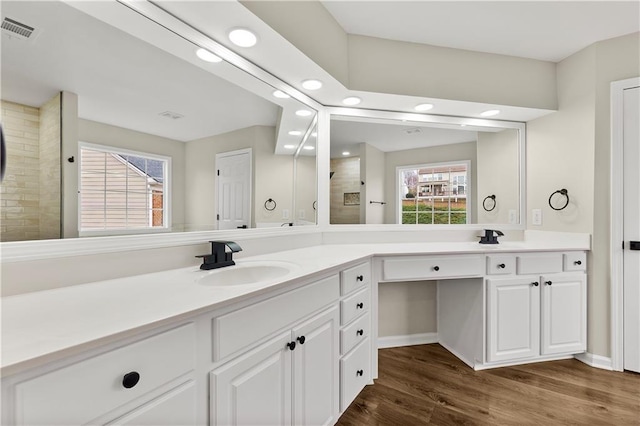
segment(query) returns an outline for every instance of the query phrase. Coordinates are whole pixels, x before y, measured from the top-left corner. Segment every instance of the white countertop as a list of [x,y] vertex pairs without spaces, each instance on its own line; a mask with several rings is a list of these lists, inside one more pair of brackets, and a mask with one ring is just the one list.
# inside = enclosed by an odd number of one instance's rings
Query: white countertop
[[483,245],[467,242],[361,244],[325,245],[242,258],[236,261],[237,265],[258,261],[285,261],[295,264],[293,271],[284,276],[255,284],[228,287],[199,285],[195,280],[207,273],[197,266],[6,297],[0,300],[2,312],[2,344],[0,370],[3,376],[12,374],[98,346],[123,337],[159,326],[189,315],[198,314],[274,290],[334,268],[374,256],[429,254],[446,254],[589,250],[586,246],[559,242],[504,242],[498,245]]

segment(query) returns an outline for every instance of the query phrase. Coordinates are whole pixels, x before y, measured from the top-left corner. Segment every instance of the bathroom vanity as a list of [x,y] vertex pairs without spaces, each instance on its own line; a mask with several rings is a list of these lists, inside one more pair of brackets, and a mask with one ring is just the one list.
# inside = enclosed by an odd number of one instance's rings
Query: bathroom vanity
[[[438,280],[438,342],[475,369],[571,357],[586,350],[586,246],[579,244],[513,242],[490,247],[472,243],[431,243],[323,245],[237,260],[237,265],[211,272],[193,267],[3,298],[2,424],[48,424],[333,424],[363,388],[377,377],[377,288],[379,282]],[[288,270],[279,276],[230,286],[211,278],[214,274],[253,264],[272,264]]]

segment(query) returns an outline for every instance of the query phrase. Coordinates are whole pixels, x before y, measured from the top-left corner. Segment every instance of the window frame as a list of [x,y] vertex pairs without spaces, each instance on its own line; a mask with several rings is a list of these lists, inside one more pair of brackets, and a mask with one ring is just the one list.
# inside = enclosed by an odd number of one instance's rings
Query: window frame
[[[172,191],[171,184],[172,158],[168,156],[133,150],[129,149],[80,141],[78,142],[77,191],[78,195],[77,210],[77,215],[78,232],[80,237],[143,234],[165,233],[172,231],[171,210],[171,205]],[[127,228],[105,229],[82,229],[82,150],[85,149],[119,155],[129,155],[164,162],[163,175],[163,225],[156,227],[143,227]],[[152,193],[147,194],[152,198]]]
[[[453,224],[450,222],[451,218],[451,212],[450,207],[447,212],[449,215],[449,223],[445,224],[438,224],[432,223],[426,225],[450,226],[455,225],[455,226],[472,224],[472,195],[471,168],[471,160],[462,160],[458,161],[452,161],[433,163],[425,163],[397,166],[395,174],[396,179],[395,202],[395,225],[409,225],[402,223],[402,198],[404,198],[402,192],[404,182],[401,176],[402,172],[406,170],[416,170],[428,168],[434,168],[461,165],[466,166],[465,187],[466,209],[466,222],[463,224]],[[421,183],[418,180],[418,185]]]

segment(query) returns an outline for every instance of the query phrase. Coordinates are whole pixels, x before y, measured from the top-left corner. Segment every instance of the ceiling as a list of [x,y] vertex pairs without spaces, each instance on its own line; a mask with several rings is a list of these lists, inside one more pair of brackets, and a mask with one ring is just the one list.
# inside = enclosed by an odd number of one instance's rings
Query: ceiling
[[558,62],[597,41],[640,31],[640,1],[330,1],[324,0],[323,4],[347,33],[468,50]]

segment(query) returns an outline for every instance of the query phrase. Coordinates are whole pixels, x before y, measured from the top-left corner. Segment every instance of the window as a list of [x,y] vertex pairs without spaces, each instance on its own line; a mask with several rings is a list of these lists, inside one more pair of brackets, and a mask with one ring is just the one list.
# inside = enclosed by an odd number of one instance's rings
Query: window
[[85,143],[80,143],[79,214],[79,231],[85,235],[107,231],[147,230],[151,231],[167,229],[169,223],[169,186],[170,158],[149,154],[123,150]]
[[470,162],[461,162],[460,163],[430,164],[402,167],[398,167],[399,195],[399,223],[404,224],[467,224],[470,220],[468,212],[469,180]]

